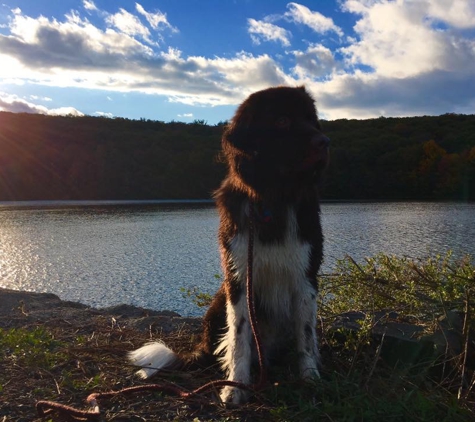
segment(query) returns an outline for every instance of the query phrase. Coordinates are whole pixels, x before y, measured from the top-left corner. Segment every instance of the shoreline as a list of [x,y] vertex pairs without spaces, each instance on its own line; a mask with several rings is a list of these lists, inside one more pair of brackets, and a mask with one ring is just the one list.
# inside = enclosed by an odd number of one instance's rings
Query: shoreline
[[57,295],[50,293],[40,293],[14,290],[0,287],[0,328],[6,329],[17,328],[25,326],[43,324],[51,324],[56,322],[65,323],[82,331],[93,332],[96,325],[101,325],[108,319],[112,325],[116,325],[136,331],[147,331],[167,334],[180,329],[185,325],[194,332],[201,329],[201,317],[183,317],[175,312],[166,310],[158,311],[125,304],[101,308],[96,308],[77,302],[62,300]]

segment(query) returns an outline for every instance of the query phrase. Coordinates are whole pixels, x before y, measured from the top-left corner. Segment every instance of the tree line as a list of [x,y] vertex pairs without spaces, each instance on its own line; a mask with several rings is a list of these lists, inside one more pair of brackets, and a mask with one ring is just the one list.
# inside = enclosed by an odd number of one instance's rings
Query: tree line
[[[201,120],[189,123],[97,117],[49,116],[34,114],[0,112],[0,201],[18,200],[81,199],[194,199],[209,198],[224,176],[225,168],[219,159],[220,141],[225,122],[212,126]],[[322,121],[323,130],[331,139],[331,160],[327,173],[323,197],[327,199],[350,200],[475,200],[475,115],[446,114],[441,116]]]

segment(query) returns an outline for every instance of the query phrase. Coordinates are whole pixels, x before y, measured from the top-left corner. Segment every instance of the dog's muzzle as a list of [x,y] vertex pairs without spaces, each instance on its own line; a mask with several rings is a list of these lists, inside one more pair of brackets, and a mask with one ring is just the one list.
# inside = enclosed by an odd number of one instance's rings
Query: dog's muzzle
[[313,135],[310,141],[309,146],[304,159],[299,170],[304,171],[310,170],[319,167],[324,167],[328,164],[329,156],[329,149],[330,139],[325,135],[321,133],[316,133],[318,134]]

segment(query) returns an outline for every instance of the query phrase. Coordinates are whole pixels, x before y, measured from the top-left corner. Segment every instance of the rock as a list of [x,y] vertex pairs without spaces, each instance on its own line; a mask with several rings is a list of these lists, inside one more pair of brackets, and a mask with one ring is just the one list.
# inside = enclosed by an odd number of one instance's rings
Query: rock
[[44,293],[24,292],[0,288],[0,327],[11,328],[33,324],[50,323],[54,320],[57,325],[66,324],[73,327],[77,327],[80,332],[94,332],[99,323],[103,324],[117,325],[141,331],[170,333],[170,332],[183,330],[184,326],[195,331],[201,327],[201,318],[182,318],[178,313],[170,311],[156,311],[125,304],[99,309],[94,308],[79,303],[61,300],[56,294]]
[[[370,316],[372,323],[371,335],[375,344],[381,345],[380,356],[390,365],[405,365],[409,366],[420,365],[420,371],[429,365],[461,355],[464,351],[464,338],[463,333],[464,313],[453,309],[433,322],[437,325],[431,327],[415,318],[404,317],[393,311],[379,312],[373,314],[361,312],[348,312],[337,316],[331,326],[329,333],[333,332],[339,341],[345,341],[346,332],[358,332],[361,328],[361,322]],[[466,362],[472,368],[475,361],[474,340],[469,340],[468,356]],[[469,333],[469,339],[475,338],[475,333],[472,329]]]
[[7,289],[0,289],[0,316],[18,312],[26,314],[30,312],[34,312],[39,310],[52,309],[60,307],[68,306],[85,309],[89,307],[80,303],[62,301],[58,296],[50,293],[39,293],[18,291]]
[[361,323],[369,315],[371,318],[373,326],[371,331],[373,336],[380,337],[384,334],[387,337],[395,338],[406,341],[416,341],[423,334],[424,330],[423,326],[407,322],[401,318],[399,314],[393,311],[379,312],[372,314],[367,314],[363,312],[355,311],[345,313],[337,316],[331,326],[331,330],[343,329],[353,331],[359,331],[361,328]]
[[448,311],[445,315],[439,318],[437,327],[435,331],[432,335],[425,336],[424,339],[432,342],[435,346],[437,351],[440,355],[447,354],[450,356],[456,356],[463,352],[463,320],[464,316],[462,312],[454,311]]

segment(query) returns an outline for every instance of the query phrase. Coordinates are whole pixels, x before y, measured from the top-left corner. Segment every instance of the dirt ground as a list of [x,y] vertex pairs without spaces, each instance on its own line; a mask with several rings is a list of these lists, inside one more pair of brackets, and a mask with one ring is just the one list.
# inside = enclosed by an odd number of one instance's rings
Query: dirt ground
[[[42,294],[0,289],[0,328],[5,333],[14,329],[33,331],[43,329],[60,345],[52,352],[53,362],[45,364],[40,357],[36,357],[37,363],[29,361],[27,365],[21,356],[15,356],[15,350],[4,350],[0,357],[0,422],[13,422],[55,420],[68,420],[65,416],[55,412],[45,418],[39,418],[35,405],[40,400],[51,400],[83,410],[90,410],[84,400],[91,393],[117,390],[146,383],[135,376],[133,368],[126,362],[126,353],[153,339],[161,338],[176,351],[189,350],[197,338],[201,325],[201,318],[182,318],[176,313],[167,311],[159,312],[123,305],[102,309],[94,309],[78,303],[63,301],[53,294]],[[100,401],[101,417],[95,420],[132,421],[189,420],[213,420],[227,418],[231,420],[246,420],[250,411],[254,416],[257,404],[252,404],[237,410],[228,410],[217,404],[190,403],[178,398],[155,392],[148,392],[126,397],[122,396]],[[221,375],[214,370],[206,373],[171,373],[164,381],[170,382],[186,389],[194,389],[212,379],[219,379]],[[156,384],[163,380],[153,380]]]

